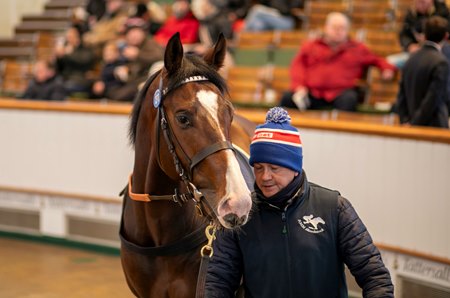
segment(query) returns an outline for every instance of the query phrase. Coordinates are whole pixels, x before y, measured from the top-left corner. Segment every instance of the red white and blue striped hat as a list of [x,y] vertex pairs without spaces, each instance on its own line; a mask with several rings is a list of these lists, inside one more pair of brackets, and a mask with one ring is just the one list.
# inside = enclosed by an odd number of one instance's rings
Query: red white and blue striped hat
[[256,163],[266,163],[278,165],[292,170],[301,174],[302,168],[302,145],[299,132],[296,128],[290,125],[290,117],[287,111],[279,107],[275,107],[268,111],[266,117],[266,123],[257,126],[250,147],[250,159],[249,161],[252,166]]

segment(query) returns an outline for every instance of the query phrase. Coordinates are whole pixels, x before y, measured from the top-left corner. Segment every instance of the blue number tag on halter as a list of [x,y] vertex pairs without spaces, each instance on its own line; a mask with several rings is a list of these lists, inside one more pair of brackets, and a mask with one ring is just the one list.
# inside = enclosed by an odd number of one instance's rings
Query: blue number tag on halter
[[153,99],[153,104],[155,108],[158,108],[160,104],[161,100],[161,93],[160,89],[157,89],[154,94]]
[[153,104],[155,108],[158,108],[161,102],[162,96],[162,77],[160,77],[159,87],[158,88],[155,92],[153,98]]

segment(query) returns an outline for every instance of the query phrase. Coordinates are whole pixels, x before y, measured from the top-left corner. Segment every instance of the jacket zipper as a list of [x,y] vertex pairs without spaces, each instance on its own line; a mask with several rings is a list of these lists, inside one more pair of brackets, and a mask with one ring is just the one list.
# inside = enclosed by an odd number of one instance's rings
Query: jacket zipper
[[288,231],[287,220],[286,209],[282,211],[281,218],[283,223],[283,227],[282,234],[284,235],[285,239],[285,246],[287,262],[288,266],[287,271],[288,269],[288,289],[290,296],[288,297],[293,297],[292,294],[292,286],[293,288],[292,282],[292,278],[291,274],[292,270],[289,266],[291,257],[290,256],[290,251],[289,246],[290,248]]

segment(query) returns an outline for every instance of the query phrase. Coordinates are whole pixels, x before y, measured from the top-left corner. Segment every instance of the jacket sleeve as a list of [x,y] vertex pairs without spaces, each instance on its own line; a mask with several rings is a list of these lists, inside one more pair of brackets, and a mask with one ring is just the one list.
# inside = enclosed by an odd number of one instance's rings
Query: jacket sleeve
[[406,98],[405,97],[404,83],[404,79],[403,76],[399,84],[399,91],[397,96],[397,100],[395,106],[396,111],[398,114],[400,121],[400,123],[406,123],[410,121],[410,118],[407,106]]
[[306,43],[306,44],[301,46],[301,47],[295,56],[290,65],[290,79],[291,77],[290,90],[295,92],[297,88],[301,86],[306,87],[305,77],[306,67],[305,63],[306,57],[305,57],[310,49],[310,43]]
[[339,215],[338,222],[338,237],[340,253],[345,263],[363,291],[363,297],[368,298],[387,298],[394,297],[393,286],[389,272],[383,262],[379,251],[372,241],[371,237],[365,226],[348,200],[339,196],[338,203],[338,211]]
[[214,253],[209,263],[208,268],[205,285],[205,297],[210,298],[224,298],[235,297],[234,294],[238,288],[240,283],[242,272],[242,259],[237,240],[237,231],[221,230],[216,233],[216,239],[213,244]]

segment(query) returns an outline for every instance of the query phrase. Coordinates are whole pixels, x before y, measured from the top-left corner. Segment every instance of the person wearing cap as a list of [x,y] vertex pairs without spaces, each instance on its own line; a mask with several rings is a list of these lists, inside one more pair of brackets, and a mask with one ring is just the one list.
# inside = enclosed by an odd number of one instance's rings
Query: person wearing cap
[[290,117],[284,109],[278,107],[270,109],[267,115],[265,124],[257,126],[250,148],[250,163],[253,167],[255,176],[254,207],[248,223],[238,230],[218,230],[213,246],[214,253],[209,264],[205,283],[206,298],[233,297],[241,282],[245,293],[245,297],[284,297],[326,298],[333,297],[348,297],[344,268],[345,263],[361,288],[364,297],[393,297],[393,286],[389,272],[383,262],[379,251],[373,243],[369,233],[349,201],[340,195],[340,193],[309,182],[303,168],[303,150],[299,131],[290,124]]

